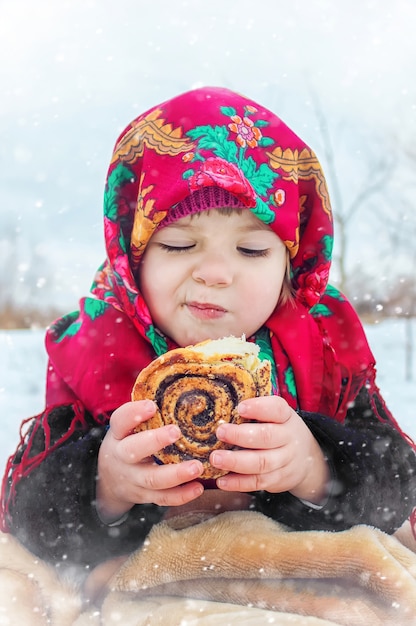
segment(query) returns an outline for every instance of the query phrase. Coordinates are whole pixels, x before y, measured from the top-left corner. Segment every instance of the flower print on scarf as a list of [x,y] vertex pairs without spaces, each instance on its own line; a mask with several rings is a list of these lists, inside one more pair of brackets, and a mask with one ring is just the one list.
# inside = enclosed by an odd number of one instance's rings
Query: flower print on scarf
[[150,326],[152,324],[152,320],[147,306],[142,296],[140,295],[139,295],[136,301],[136,306],[137,312],[140,318],[143,322],[146,327]]
[[286,197],[286,193],[284,189],[279,189],[274,192],[273,198],[275,203],[277,207],[280,207],[284,205]]
[[[311,309],[318,303],[328,283],[330,269],[333,244],[333,239],[332,235],[324,235],[319,241],[319,248],[313,252],[305,252],[302,256],[302,263],[296,268],[292,268],[292,277],[293,283],[298,293],[302,295],[303,302]],[[316,255],[318,249],[320,259],[319,261]]]
[[126,184],[135,180],[134,174],[123,164],[121,163],[109,173],[104,198],[104,227],[105,239],[107,243],[107,252],[111,255],[116,256],[121,250],[124,254],[127,250],[126,235],[122,228],[128,223],[130,210],[128,202],[123,197],[120,190]]
[[190,189],[192,192],[202,188],[202,187],[217,186],[227,190],[242,200],[246,206],[255,208],[256,204],[256,199],[254,191],[248,180],[243,175],[240,169],[235,164],[230,163],[219,157],[209,157],[201,166],[198,172],[197,172],[188,179]]
[[[257,146],[262,137],[261,131],[253,122],[250,118],[246,116],[243,118],[237,115],[231,116],[232,122],[228,126],[229,129],[237,135],[236,140],[239,145],[244,148],[248,145],[251,149]],[[250,112],[257,112],[254,108],[250,106]]]
[[330,264],[328,263],[317,265],[314,271],[307,274],[301,273],[297,279],[297,284],[302,293],[304,299],[306,303],[310,308],[314,306],[320,298],[323,290],[322,286],[327,284],[329,274]]
[[[310,310],[311,315],[315,318],[324,317],[329,317],[334,315],[333,311],[325,304],[323,302],[319,302],[314,306]],[[339,290],[331,285],[327,285],[325,290],[324,295],[328,296],[340,302],[345,302],[346,300]]]
[[121,310],[119,301],[115,296],[113,292],[113,274],[109,267],[109,265],[105,262],[98,268],[91,286],[91,293],[101,300],[105,301],[116,309]]
[[129,212],[129,207],[127,203],[123,203],[118,193],[119,189],[126,183],[134,181],[135,178],[133,172],[123,164],[121,162],[117,167],[112,170],[108,176],[106,189],[104,199],[104,215],[110,220],[114,222],[122,215],[128,216]]
[[112,221],[105,216],[104,217],[104,230],[105,238],[107,242],[107,248],[110,253],[112,252],[116,253],[119,249],[120,246],[124,246],[120,240],[120,229],[118,224]]
[[[274,143],[273,139],[263,136],[260,127],[268,127],[269,121],[260,119],[253,122],[248,116],[257,112],[256,108],[252,106],[244,106],[244,117],[240,116],[235,108],[223,106],[219,109],[227,119],[223,126],[202,125],[189,130],[187,134],[194,142],[192,149],[192,158],[189,154],[182,157],[185,162],[198,164],[198,170],[188,169],[182,176],[188,180],[191,192],[205,185],[211,186],[216,185],[226,189],[235,195],[249,207],[258,218],[267,224],[272,223],[275,219],[275,213],[269,206],[269,202],[274,203],[274,197],[271,192],[268,198],[269,191],[279,174],[271,169],[266,162],[258,164],[254,158],[246,154],[247,149],[263,148]],[[204,158],[203,154],[204,150],[214,153],[215,157]],[[200,161],[204,162],[201,166]]]

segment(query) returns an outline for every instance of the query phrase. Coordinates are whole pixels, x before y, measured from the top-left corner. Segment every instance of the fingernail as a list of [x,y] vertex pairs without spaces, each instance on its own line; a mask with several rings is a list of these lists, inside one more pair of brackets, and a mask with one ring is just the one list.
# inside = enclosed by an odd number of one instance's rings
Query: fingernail
[[204,491],[204,487],[200,484],[199,484],[195,486],[193,490],[193,494],[195,498],[201,496]]
[[190,476],[198,476],[201,472],[201,467],[200,463],[196,462],[192,463],[188,466],[188,471]]
[[170,437],[172,440],[176,440],[177,439],[181,436],[181,432],[178,426],[174,425],[170,425],[168,428],[168,433]]
[[221,464],[222,463],[224,459],[224,455],[220,452],[216,451],[212,453],[211,460],[212,464],[216,466]]
[[222,425],[218,427],[216,433],[217,438],[220,439],[224,438],[226,434],[226,430]]
[[238,413],[242,416],[247,415],[248,412],[247,405],[243,403],[242,403],[237,406]]
[[144,400],[142,404],[142,409],[146,412],[154,411],[155,409],[155,403],[151,400]]

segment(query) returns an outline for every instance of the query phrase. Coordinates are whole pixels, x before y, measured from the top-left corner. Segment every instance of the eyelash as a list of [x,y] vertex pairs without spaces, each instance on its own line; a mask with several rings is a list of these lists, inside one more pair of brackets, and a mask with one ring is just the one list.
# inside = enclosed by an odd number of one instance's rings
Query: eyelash
[[244,255],[250,257],[267,257],[269,253],[269,249],[252,249],[240,247],[236,249]]
[[[237,250],[244,256],[257,258],[260,257],[267,257],[269,253],[269,249],[253,249],[241,247],[237,247]],[[194,244],[187,246],[172,246],[164,243],[160,243],[159,245],[161,249],[169,253],[186,253],[194,248]]]
[[165,251],[170,253],[171,252],[179,252],[177,253],[185,252],[191,250],[194,246],[195,245],[183,246],[172,246],[167,244],[161,243],[159,243],[160,248]]

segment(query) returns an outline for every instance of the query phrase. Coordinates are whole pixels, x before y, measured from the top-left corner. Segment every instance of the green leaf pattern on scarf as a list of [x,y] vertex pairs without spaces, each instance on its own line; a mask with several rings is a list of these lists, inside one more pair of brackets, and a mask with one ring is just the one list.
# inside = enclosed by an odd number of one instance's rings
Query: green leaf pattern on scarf
[[167,340],[157,332],[153,324],[149,326],[146,332],[146,335],[149,339],[155,351],[157,357],[162,355],[166,353],[168,349]]
[[79,311],[75,311],[64,316],[51,326],[51,330],[53,331],[54,343],[60,343],[64,338],[74,336],[79,330],[81,326],[81,321],[76,322],[79,316]]
[[[269,190],[272,186],[276,178],[280,175],[264,162],[258,166],[253,157],[246,157],[246,149],[238,146],[235,141],[230,140],[230,132],[226,125],[222,126],[202,125],[190,130],[187,134],[198,146],[198,150],[208,150],[220,158],[237,165],[251,185],[257,195],[256,207],[251,209],[256,216],[266,224],[272,223],[275,219],[275,214],[270,208],[267,201],[263,200],[262,196],[267,198]],[[263,148],[273,144],[274,140],[268,137],[261,136],[257,144]],[[229,118],[237,115],[237,111],[232,107],[221,107],[221,112]],[[258,120],[254,125],[258,127],[265,127],[270,124],[265,120]],[[190,178],[194,172],[188,169],[183,175],[184,179]],[[206,160],[197,152],[193,157],[193,161]],[[250,111],[244,110],[244,117],[250,116]]]
[[[319,302],[314,306],[310,310],[311,315],[316,318],[321,317],[329,317],[333,315],[333,313],[329,307],[329,306],[321,302]],[[332,298],[341,302],[346,300],[338,289],[331,285],[327,285],[324,294]]]
[[296,388],[294,373],[292,366],[289,365],[286,370],[284,374],[284,376],[285,384],[289,394],[293,397],[296,398],[297,395]]
[[[54,342],[59,343],[67,337],[72,337],[76,335],[82,326],[82,320],[76,321],[79,317],[79,311],[75,311],[61,318],[52,328],[54,332]],[[87,316],[93,321],[100,316],[104,314],[109,305],[104,301],[92,298],[86,298],[84,304],[84,310]]]
[[260,198],[257,198],[256,203],[256,208],[251,209],[252,213],[262,221],[267,224],[269,224],[273,222],[275,218],[274,214],[270,210],[269,205]]
[[58,343],[63,340],[66,336],[74,336],[79,330],[82,324],[81,322],[77,322],[70,325],[64,332],[56,341]]
[[248,179],[257,193],[260,195],[267,195],[268,189],[272,186],[275,179],[279,175],[270,168],[267,164],[263,163],[256,169],[254,169],[253,173],[247,172],[247,174],[244,170],[247,168],[246,164],[251,165],[250,161],[251,161],[255,164],[254,160],[251,157],[244,162],[244,166],[242,169]]
[[259,145],[264,148],[265,147],[267,147],[273,144],[274,143],[273,139],[266,137],[262,137],[259,142]]
[[[220,106],[220,110],[225,116],[230,117],[237,115],[237,112],[235,108],[233,107],[222,106],[221,108]],[[268,122],[265,122],[265,124],[268,124]]]
[[105,310],[108,308],[108,304],[101,300],[90,298],[86,298],[84,305],[84,309],[85,313],[89,316],[91,320],[95,320],[98,317],[104,314]]
[[324,257],[326,261],[330,261],[332,256],[333,242],[333,237],[329,235],[325,235],[321,240],[322,246],[322,252]]
[[204,149],[212,151],[219,157],[231,162],[237,163],[237,147],[235,143],[227,141],[229,133],[228,129],[224,126],[218,126],[214,127],[210,126],[200,126],[190,130],[187,134],[194,140],[199,139],[198,146],[200,149]]
[[314,317],[329,317],[333,314],[331,310],[330,310],[328,306],[322,303],[318,303],[313,307],[310,310],[311,315]]
[[131,181],[134,177],[133,173],[122,163],[119,163],[115,169],[109,174],[104,199],[104,215],[110,220],[117,223],[118,215],[118,199],[117,189],[127,182]]
[[266,360],[270,361],[271,365],[271,375],[272,387],[273,393],[277,393],[278,389],[276,365],[271,344],[270,337],[270,333],[268,329],[263,327],[255,334],[255,342],[260,348],[258,356],[260,360]]
[[344,302],[345,298],[338,289],[331,285],[327,285],[326,289],[325,290],[325,294],[339,301]]

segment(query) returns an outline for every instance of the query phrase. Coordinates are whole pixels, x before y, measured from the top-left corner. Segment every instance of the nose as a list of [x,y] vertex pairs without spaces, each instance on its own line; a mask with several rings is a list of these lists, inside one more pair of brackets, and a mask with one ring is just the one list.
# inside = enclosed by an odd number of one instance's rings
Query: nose
[[233,272],[230,264],[222,253],[218,251],[204,254],[196,263],[192,272],[192,278],[197,282],[201,282],[210,287],[215,286],[224,287],[230,285],[233,280]]

